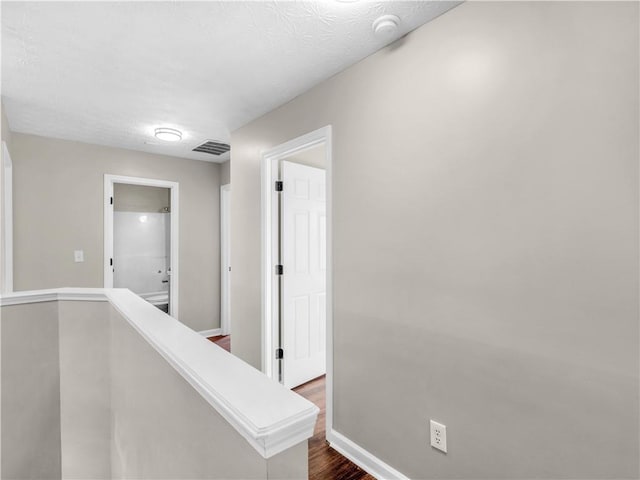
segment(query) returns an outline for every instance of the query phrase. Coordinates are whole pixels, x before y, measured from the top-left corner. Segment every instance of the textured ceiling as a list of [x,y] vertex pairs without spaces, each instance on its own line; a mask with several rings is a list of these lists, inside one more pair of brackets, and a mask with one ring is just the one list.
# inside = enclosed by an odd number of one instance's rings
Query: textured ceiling
[[[449,9],[460,2],[344,2],[326,0],[318,2],[30,2],[2,2],[2,96],[10,126],[13,131],[209,161],[224,161],[229,155],[218,157],[190,151],[205,140],[229,141],[231,131],[291,99]],[[395,14],[402,20],[397,34],[393,38],[378,39],[372,32],[372,22],[382,14]],[[174,127],[184,132],[183,140],[175,144],[164,143],[153,138],[153,129],[159,126]]]

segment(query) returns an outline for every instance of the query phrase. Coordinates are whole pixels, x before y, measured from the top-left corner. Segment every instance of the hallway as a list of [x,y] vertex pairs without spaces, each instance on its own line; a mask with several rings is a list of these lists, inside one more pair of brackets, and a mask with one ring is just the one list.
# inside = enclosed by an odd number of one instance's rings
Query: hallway
[[[325,377],[322,376],[292,390],[318,406],[320,410],[313,437],[309,439],[308,445],[309,451],[309,480],[375,480],[373,477],[336,451],[329,447],[325,439],[325,420],[326,416],[325,393]],[[230,352],[230,336],[216,336],[208,339]]]

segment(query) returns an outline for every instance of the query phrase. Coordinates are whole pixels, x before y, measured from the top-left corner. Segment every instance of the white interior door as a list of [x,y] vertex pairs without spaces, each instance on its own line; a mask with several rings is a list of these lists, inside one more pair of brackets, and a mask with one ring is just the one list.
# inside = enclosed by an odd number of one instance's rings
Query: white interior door
[[281,324],[282,347],[284,351],[283,382],[290,389],[324,374],[326,370],[325,330],[326,326],[326,207],[325,170],[285,161],[281,164],[281,178],[283,182],[283,191],[281,197],[281,260],[283,267],[282,285]]

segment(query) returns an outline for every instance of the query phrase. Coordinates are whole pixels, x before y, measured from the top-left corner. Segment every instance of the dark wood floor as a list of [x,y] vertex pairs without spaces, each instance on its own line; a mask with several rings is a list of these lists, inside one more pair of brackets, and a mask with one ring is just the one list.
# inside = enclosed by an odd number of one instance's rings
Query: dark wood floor
[[323,376],[295,388],[294,391],[318,406],[320,410],[313,437],[309,438],[309,480],[375,480],[373,477],[336,451],[329,447],[325,439],[326,406],[325,402],[326,396],[325,377]]
[[[325,377],[323,376],[297,387],[293,390],[318,406],[320,411],[314,432],[308,443],[309,453],[309,480],[375,480],[373,477],[336,451],[329,447],[325,439],[326,399]],[[216,336],[208,339],[230,352],[230,336]]]
[[228,335],[226,336],[218,336],[208,337],[209,340],[218,345],[229,352],[230,352],[230,336]]

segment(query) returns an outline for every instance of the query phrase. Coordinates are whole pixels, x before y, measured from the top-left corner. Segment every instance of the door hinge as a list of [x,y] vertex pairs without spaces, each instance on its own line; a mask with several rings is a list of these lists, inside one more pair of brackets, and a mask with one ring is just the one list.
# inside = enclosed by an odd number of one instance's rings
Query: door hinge
[[110,197],[110,204],[113,205],[113,197]]
[[284,352],[282,348],[278,348],[277,350],[276,348],[276,359],[278,359],[279,360],[284,358]]
[[110,258],[110,266],[113,266],[113,258]]
[[275,271],[276,275],[283,275],[283,265],[276,265],[275,267]]
[[282,192],[283,190],[283,181],[278,180],[278,181],[275,182],[275,191],[278,192]]

